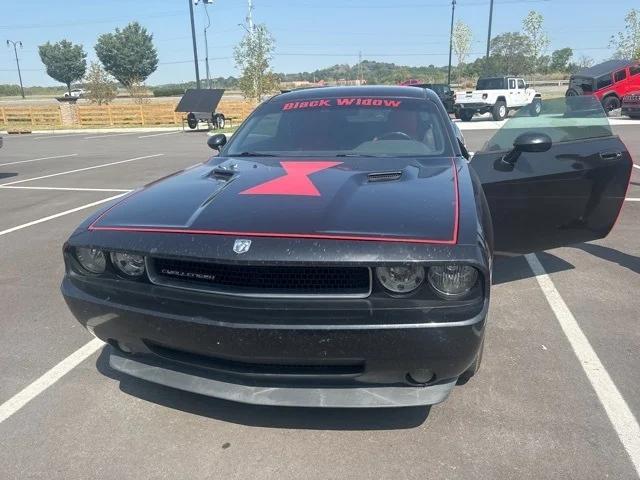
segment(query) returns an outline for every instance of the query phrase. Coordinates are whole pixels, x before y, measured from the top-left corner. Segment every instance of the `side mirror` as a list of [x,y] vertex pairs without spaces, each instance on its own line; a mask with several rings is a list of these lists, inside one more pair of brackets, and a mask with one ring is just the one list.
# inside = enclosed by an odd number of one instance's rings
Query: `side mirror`
[[208,138],[207,143],[209,147],[215,150],[220,150],[227,142],[227,138],[225,134],[216,134]]
[[513,143],[513,150],[501,158],[501,163],[511,167],[512,169],[522,152],[539,153],[548,151],[552,145],[552,140],[550,136],[546,134],[537,132],[527,132],[518,136]]

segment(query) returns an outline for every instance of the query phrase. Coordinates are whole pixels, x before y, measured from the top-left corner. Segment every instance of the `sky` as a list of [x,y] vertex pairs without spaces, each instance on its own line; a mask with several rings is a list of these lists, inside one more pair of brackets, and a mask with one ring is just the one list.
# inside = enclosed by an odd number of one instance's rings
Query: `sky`
[[[447,65],[448,57],[451,0],[254,0],[254,22],[266,24],[277,42],[272,68],[277,72],[290,73],[310,71],[340,63],[356,64],[361,51],[363,59],[390,62],[405,65]],[[63,39],[84,45],[89,61],[96,59],[94,48],[97,37],[135,20],[152,32],[159,57],[159,69],[146,80],[151,85],[195,80],[189,18],[188,0],[0,0],[0,83],[19,83],[13,49],[6,46],[6,39],[22,41],[24,47],[18,51],[25,86],[59,84],[47,76],[38,54],[38,45]],[[545,18],[545,28],[551,40],[549,51],[565,47],[573,48],[575,57],[585,55],[597,60],[609,59],[615,52],[608,46],[611,35],[623,29],[625,13],[638,4],[635,0],[495,0],[492,35],[520,29],[523,17],[531,10],[539,11]],[[233,60],[233,47],[242,37],[247,8],[247,0],[215,0],[208,8],[212,24],[208,31],[210,65],[213,76],[238,75]],[[474,34],[470,60],[482,55],[486,48],[489,0],[457,0],[456,18],[470,25]],[[205,7],[201,3],[195,7],[197,37],[202,77],[204,77],[204,44],[203,29],[206,24]]]

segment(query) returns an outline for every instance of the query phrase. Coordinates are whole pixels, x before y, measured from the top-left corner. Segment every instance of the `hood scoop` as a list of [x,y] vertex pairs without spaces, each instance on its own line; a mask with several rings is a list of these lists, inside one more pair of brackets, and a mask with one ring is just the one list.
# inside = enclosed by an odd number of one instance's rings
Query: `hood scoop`
[[213,169],[209,176],[217,180],[225,181],[229,181],[235,175],[235,171],[223,168],[218,167]]
[[386,182],[399,180],[402,176],[402,171],[391,171],[387,172],[368,173],[368,182],[373,183]]

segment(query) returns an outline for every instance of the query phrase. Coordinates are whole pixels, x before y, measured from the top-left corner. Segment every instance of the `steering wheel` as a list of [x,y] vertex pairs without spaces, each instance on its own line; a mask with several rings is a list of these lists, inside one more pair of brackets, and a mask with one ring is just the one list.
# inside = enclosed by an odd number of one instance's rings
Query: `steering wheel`
[[399,140],[413,140],[409,135],[403,132],[397,131],[393,132],[389,132],[377,138],[377,140],[390,140],[394,139]]

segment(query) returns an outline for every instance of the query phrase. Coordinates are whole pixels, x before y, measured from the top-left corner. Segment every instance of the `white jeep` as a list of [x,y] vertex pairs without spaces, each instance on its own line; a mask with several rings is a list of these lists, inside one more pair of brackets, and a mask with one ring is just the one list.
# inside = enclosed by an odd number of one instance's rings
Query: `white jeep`
[[456,92],[456,117],[465,122],[470,121],[475,114],[491,113],[495,121],[503,120],[507,117],[509,110],[515,110],[525,107],[529,108],[531,115],[536,116],[540,114],[542,107],[541,95],[527,85],[524,79],[511,76],[480,78],[477,83],[475,91]]

